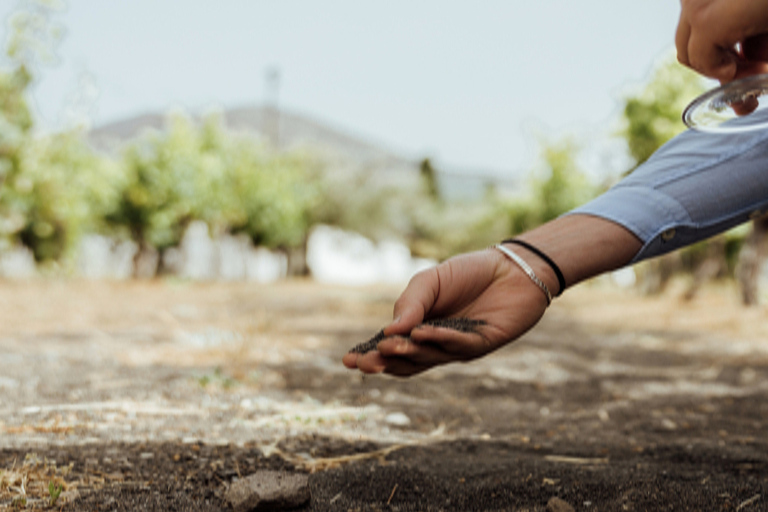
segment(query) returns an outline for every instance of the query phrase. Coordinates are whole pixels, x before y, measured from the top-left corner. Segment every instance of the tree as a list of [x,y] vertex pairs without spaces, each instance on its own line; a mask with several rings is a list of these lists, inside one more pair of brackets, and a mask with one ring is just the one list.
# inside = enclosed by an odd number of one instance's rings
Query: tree
[[67,132],[29,140],[23,149],[20,170],[2,190],[2,194],[11,200],[13,214],[23,221],[15,235],[23,244],[31,249],[38,262],[58,261],[71,253],[83,233],[102,231],[105,226],[98,221],[116,200],[120,173],[114,163],[97,155],[87,146],[79,132]]
[[177,246],[191,220],[204,220],[214,236],[229,232],[247,234],[256,244],[273,248],[287,248],[303,245],[309,226],[311,206],[316,186],[308,178],[308,159],[299,154],[274,153],[251,138],[225,131],[218,116],[208,116],[200,124],[180,114],[169,116],[167,129],[162,132],[147,132],[127,146],[121,161],[124,177],[118,200],[105,217],[106,222],[116,230],[136,242],[139,248],[135,261],[136,265],[145,254]]
[[545,141],[541,143],[540,167],[534,172],[531,184],[531,194],[528,200],[513,202],[508,208],[512,233],[520,233],[554,219],[593,198],[597,192],[597,187],[592,185],[577,163],[578,147],[571,139],[566,138],[558,141]]
[[103,207],[105,201],[109,202],[109,166],[89,150],[78,133],[74,132],[41,136],[34,134],[34,122],[27,98],[36,70],[41,66],[55,61],[55,48],[62,35],[61,27],[54,21],[54,15],[63,7],[59,1],[27,0],[10,17],[10,31],[6,52],[10,69],[0,70],[0,236],[5,246],[21,242],[31,249],[37,261],[41,262],[61,259],[74,244],[79,233],[95,226],[87,226],[92,217],[91,208]]
[[626,139],[630,155],[635,159],[635,167],[643,163],[662,145],[686,129],[681,120],[681,114],[688,102],[706,89],[700,76],[680,64],[670,55],[657,66],[648,82],[638,94],[625,98],[622,118],[624,126],[620,133]]

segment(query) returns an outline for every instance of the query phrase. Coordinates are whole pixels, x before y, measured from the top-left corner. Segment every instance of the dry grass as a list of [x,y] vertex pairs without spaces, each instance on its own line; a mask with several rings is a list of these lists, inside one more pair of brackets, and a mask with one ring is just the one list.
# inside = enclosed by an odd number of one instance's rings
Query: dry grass
[[740,302],[738,289],[735,283],[712,283],[704,287],[693,301],[683,300],[686,284],[683,280],[672,283],[664,293],[658,296],[644,296],[634,290],[625,290],[596,283],[589,283],[568,291],[557,303],[571,317],[586,325],[624,331],[641,331],[651,329],[659,331],[716,334],[733,339],[768,340],[768,324],[765,320],[768,306],[744,307]]
[[77,487],[79,483],[66,480],[73,466],[58,467],[55,461],[40,458],[33,453],[26,455],[22,463],[14,462],[9,469],[0,469],[0,509],[47,508],[57,503],[58,500],[52,498],[51,490],[58,489],[62,490],[61,500],[65,501],[71,496]]

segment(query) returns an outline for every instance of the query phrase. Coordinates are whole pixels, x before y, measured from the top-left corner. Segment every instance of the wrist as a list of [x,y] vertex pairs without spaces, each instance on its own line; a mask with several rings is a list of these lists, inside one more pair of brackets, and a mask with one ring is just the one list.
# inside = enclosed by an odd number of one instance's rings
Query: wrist
[[547,262],[531,250],[526,247],[520,245],[507,242],[503,242],[501,245],[519,256],[531,269],[536,277],[542,282],[550,294],[552,299],[557,296],[562,292],[556,274]]
[[[530,244],[546,254],[561,269],[566,286],[570,287],[581,281],[602,273],[627,265],[642,247],[642,241],[636,236],[621,225],[599,217],[581,214],[574,214],[561,217],[521,235],[517,238]],[[533,260],[531,264],[538,271],[539,267],[546,264],[535,255],[527,256]],[[551,280],[554,273],[551,269],[544,268],[540,271]]]
[[555,297],[562,294],[566,287],[566,284],[564,276],[558,265],[545,253],[533,245],[518,238],[503,240],[502,244],[507,244],[517,246],[528,252],[532,253],[535,257],[544,262],[555,276],[557,280],[557,288],[552,290]]

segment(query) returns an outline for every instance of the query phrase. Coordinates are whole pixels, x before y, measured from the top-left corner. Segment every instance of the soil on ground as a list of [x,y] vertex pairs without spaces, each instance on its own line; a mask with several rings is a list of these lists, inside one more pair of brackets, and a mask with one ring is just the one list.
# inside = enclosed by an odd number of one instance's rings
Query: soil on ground
[[[577,510],[711,510],[768,511],[768,325],[765,308],[741,309],[736,292],[725,286],[711,287],[690,303],[674,290],[652,299],[593,283],[576,288],[554,303],[542,323],[522,339],[481,360],[437,369],[408,380],[348,372],[339,361],[348,349],[368,339],[388,322],[400,287],[343,288],[296,280],[277,284],[197,284],[175,281],[109,283],[99,282],[36,281],[0,283],[0,509],[103,510],[231,510],[223,497],[229,483],[263,468],[308,472],[312,500],[300,510],[419,511],[545,511],[551,497],[559,497]],[[49,493],[59,487],[63,493],[54,500]]]

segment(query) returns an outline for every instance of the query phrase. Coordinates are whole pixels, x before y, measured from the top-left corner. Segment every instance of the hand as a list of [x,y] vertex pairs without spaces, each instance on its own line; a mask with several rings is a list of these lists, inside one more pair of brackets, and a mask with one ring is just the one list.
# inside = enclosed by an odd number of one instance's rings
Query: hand
[[[490,249],[455,257],[414,277],[395,304],[394,313],[395,321],[385,329],[384,334],[391,337],[380,342],[377,350],[362,354],[349,353],[344,356],[343,363],[350,369],[359,369],[366,373],[386,373],[402,377],[414,375],[438,365],[475,359],[487,354],[516,339],[536,324],[544,314],[547,304],[545,295],[518,266],[497,250]],[[474,333],[465,333],[451,329],[420,325],[426,318],[463,317],[486,322]],[[526,255],[526,259],[541,278],[548,270]],[[516,246],[515,251],[522,253]]]
[[675,39],[678,60],[683,64],[706,76],[717,79],[723,84],[741,77],[768,72],[768,6],[764,1],[752,0],[737,1],[731,0],[681,0],[681,13]]

